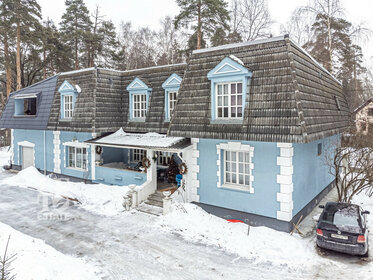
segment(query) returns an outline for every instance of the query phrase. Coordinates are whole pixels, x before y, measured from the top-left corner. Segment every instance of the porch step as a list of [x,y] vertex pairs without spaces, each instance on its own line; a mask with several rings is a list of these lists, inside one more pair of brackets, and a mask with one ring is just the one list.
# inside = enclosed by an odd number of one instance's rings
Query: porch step
[[163,208],[163,202],[156,201],[156,200],[149,199],[143,203],[145,203],[145,204],[153,206],[160,208]]
[[152,215],[158,216],[162,215],[163,211],[163,209],[159,207],[155,206],[152,206],[148,204],[144,203],[143,203],[137,207],[137,210],[144,213]]

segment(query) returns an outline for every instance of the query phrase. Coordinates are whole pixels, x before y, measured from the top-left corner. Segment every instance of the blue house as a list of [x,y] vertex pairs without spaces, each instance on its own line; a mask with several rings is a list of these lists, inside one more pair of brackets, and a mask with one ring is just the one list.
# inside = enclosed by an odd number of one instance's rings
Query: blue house
[[349,113],[345,96],[342,92],[340,83],[307,53],[286,36],[209,48],[194,51],[188,63],[122,71],[94,68],[62,73],[11,94],[0,119],[0,127],[11,129],[12,167],[16,169],[34,166],[43,172],[78,180],[123,186],[136,185],[143,200],[149,199],[158,190],[174,188],[175,182],[175,166],[183,166],[185,188],[178,188],[185,201],[196,203],[208,211],[222,217],[248,220],[251,224],[268,226],[279,230],[290,231],[293,222],[311,211],[315,204],[333,185],[334,180],[324,162],[325,149],[339,142],[341,132],[348,126]]

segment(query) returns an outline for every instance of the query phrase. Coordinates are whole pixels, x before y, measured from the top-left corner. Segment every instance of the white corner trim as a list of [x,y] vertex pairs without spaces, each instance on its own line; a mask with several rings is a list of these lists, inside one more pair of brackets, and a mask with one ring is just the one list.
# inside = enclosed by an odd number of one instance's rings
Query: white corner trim
[[35,146],[35,144],[28,141],[23,141],[16,143],[19,145],[17,146],[27,147],[34,148]]
[[9,163],[14,164],[15,164],[14,159],[14,129],[11,129],[11,144],[10,151],[11,159],[10,157],[11,162]]
[[280,155],[277,159],[277,164],[280,168],[280,174],[277,175],[277,182],[280,186],[280,190],[277,194],[277,201],[280,202],[280,209],[277,213],[277,219],[290,222],[293,217],[293,200],[292,196],[293,190],[293,156],[294,152],[292,143],[277,143],[277,146],[280,150]]
[[[217,187],[220,188],[227,188],[239,190],[243,190],[250,192],[250,193],[254,193],[254,189],[253,185],[254,179],[253,171],[254,167],[253,161],[252,159],[254,155],[254,147],[246,144],[242,144],[241,142],[229,142],[225,143],[221,143],[216,145],[216,150],[218,159],[217,160]],[[224,185],[221,181],[222,168],[221,165],[222,160],[221,155],[221,150],[227,150],[240,152],[241,151],[249,152],[250,164],[250,182],[249,189],[245,189],[244,187],[239,185],[235,186],[231,185]]]
[[60,174],[61,174],[61,165],[60,152],[61,154],[60,147],[61,142],[60,139],[60,131],[53,131],[53,152],[54,156],[53,163],[54,169],[53,167],[53,172]]
[[190,184],[191,192],[191,201],[199,202],[198,188],[200,187],[200,183],[198,178],[199,170],[198,160],[199,156],[199,152],[198,147],[199,139],[197,138],[192,138],[191,141],[192,145],[191,164],[191,180]]
[[[213,75],[221,75],[231,73],[241,72],[241,70],[227,62],[226,62],[217,69],[215,70],[217,71],[214,71]],[[226,66],[228,66],[232,68],[232,70],[224,71],[219,71],[221,70]]]

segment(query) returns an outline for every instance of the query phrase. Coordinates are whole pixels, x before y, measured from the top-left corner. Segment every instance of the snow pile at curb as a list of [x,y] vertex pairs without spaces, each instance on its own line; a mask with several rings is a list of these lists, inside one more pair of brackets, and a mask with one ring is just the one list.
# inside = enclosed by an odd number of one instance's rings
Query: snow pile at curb
[[87,210],[104,215],[115,215],[123,211],[123,208],[122,204],[124,195],[129,191],[129,187],[113,186],[98,184],[89,184],[69,182],[54,180],[42,174],[35,167],[30,167],[21,171],[16,175],[5,179],[1,182],[5,184],[23,187],[27,188],[28,187],[34,188],[40,191],[47,192],[60,196],[76,199],[81,202],[81,206]]
[[256,263],[269,262],[273,264],[282,265],[289,264],[302,266],[306,264],[315,265],[315,252],[314,243],[311,243],[296,234],[292,236],[287,233],[277,231],[264,227],[251,227],[249,236],[248,233],[248,225],[241,223],[230,223],[225,220],[209,214],[196,205],[190,204],[182,204],[187,211],[187,214],[176,208],[169,214],[160,218],[156,226],[165,231],[170,231],[179,234],[188,241],[195,242],[200,242],[204,244],[221,248],[228,252],[251,260]]
[[8,248],[8,256],[16,254],[16,259],[11,264],[11,268],[13,268],[12,275],[16,274],[16,279],[29,280],[33,279],[44,280],[61,280],[65,279],[78,280],[88,279],[86,280],[99,279],[95,272],[100,272],[92,265],[88,264],[81,259],[65,255],[57,251],[50,246],[45,244],[42,240],[33,238],[15,230],[9,226],[2,223],[0,223],[0,254],[3,255],[9,235],[11,235]]

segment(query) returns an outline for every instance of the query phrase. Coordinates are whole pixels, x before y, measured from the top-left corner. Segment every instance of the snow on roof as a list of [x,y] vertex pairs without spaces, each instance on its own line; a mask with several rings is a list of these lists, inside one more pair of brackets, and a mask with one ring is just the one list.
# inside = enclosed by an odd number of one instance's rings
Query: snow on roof
[[244,66],[244,64],[242,60],[233,55],[231,55],[228,57],[240,64]]
[[195,50],[193,50],[192,54],[203,53],[213,51],[221,50],[226,49],[238,47],[242,47],[246,46],[259,44],[277,41],[283,40],[284,38],[284,36],[276,36],[278,37],[273,37],[269,38],[256,40],[252,41],[237,43],[229,44],[213,47]]
[[137,134],[137,133],[125,133],[121,127],[119,130],[114,133],[96,140],[90,141],[99,144],[107,144],[127,146],[151,147],[166,148],[170,147],[184,140],[184,137],[169,137],[156,133]]

